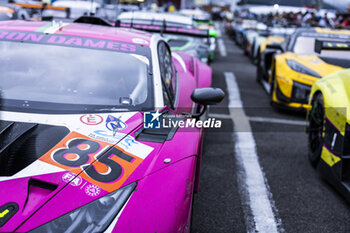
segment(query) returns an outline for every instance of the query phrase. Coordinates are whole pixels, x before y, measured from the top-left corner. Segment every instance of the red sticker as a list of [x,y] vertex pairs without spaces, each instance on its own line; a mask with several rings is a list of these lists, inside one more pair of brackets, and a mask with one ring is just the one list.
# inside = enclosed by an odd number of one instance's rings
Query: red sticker
[[81,116],[80,119],[81,122],[87,125],[97,125],[103,122],[103,118],[99,115],[95,114],[88,114]]

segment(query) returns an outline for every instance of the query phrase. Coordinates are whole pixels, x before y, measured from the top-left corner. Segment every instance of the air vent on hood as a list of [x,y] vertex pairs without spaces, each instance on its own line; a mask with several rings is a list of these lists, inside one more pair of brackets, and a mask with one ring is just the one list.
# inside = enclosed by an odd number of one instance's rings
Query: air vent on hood
[[153,128],[155,129],[149,128],[142,128],[135,133],[136,139],[137,140],[141,141],[154,142],[162,143],[166,141],[166,140],[170,140],[174,137],[176,130],[177,132],[177,127],[174,127],[170,128]]
[[34,123],[11,122],[7,121],[0,121],[0,176],[11,176],[18,172],[33,162],[47,152],[67,135],[70,131],[66,127],[45,125]]
[[28,184],[27,198],[22,212],[24,215],[30,212],[37,207],[38,203],[39,205],[42,200],[48,199],[47,198],[58,186],[58,185],[34,179],[30,179],[28,183]]

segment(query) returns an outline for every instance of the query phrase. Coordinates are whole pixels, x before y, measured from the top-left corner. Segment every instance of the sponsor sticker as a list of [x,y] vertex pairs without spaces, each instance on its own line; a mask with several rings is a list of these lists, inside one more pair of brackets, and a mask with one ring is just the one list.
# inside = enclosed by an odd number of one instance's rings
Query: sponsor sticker
[[89,184],[91,185],[86,186],[85,191],[86,194],[90,196],[94,197],[99,195],[101,191],[99,187],[95,185]]
[[145,40],[140,38],[133,38],[132,41],[137,44],[143,44],[147,45],[148,43],[149,42]]
[[[141,158],[132,153],[126,151],[122,147],[105,142],[94,140],[76,132],[72,132],[48,152],[42,156],[39,160],[64,169],[72,173],[105,190],[111,192],[119,188],[141,163],[145,157]],[[67,181],[74,179],[68,174],[61,178]],[[82,181],[78,180],[74,181],[74,185],[80,185]]]
[[86,114],[82,116],[81,115],[80,120],[81,122],[87,125],[98,125],[103,122],[103,118],[99,115],[95,114]]
[[108,115],[108,116],[105,122],[106,124],[106,128],[109,130],[114,132],[124,130],[126,127],[127,129],[127,124],[118,118],[111,115]]
[[70,185],[75,186],[80,186],[82,182],[82,178],[80,176],[76,176],[76,175],[69,172],[66,172],[68,173],[63,174],[62,179],[64,182],[69,183],[70,181]]
[[[65,35],[60,35],[54,34],[50,35],[36,32],[12,31],[4,30],[0,30],[0,40],[11,41],[18,41],[30,43],[40,43],[65,46],[89,48],[103,50],[115,51],[127,53],[140,53],[146,52],[145,47],[137,44],[133,44],[124,42],[100,39]],[[148,48],[147,51],[148,54]]]

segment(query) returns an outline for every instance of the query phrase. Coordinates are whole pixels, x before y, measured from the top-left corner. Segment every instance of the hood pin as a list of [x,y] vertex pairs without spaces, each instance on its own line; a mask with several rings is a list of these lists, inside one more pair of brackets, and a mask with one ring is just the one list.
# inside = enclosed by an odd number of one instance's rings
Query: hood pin
[[171,162],[171,159],[170,158],[166,158],[164,161],[165,164],[167,164]]

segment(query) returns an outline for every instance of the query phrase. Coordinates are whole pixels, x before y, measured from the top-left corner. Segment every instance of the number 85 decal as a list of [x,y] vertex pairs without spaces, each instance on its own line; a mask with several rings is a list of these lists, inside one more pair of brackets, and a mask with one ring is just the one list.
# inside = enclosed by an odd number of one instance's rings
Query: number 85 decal
[[[116,161],[111,159],[112,156],[116,156],[125,161],[129,163],[133,162],[135,158],[127,154],[115,147],[111,146],[107,146],[99,152],[101,146],[98,142],[86,139],[80,138],[76,138],[69,141],[66,148],[61,148],[53,151],[52,155],[52,159],[59,164],[70,167],[80,167],[86,175],[95,180],[100,182],[107,183],[113,182],[119,179],[123,174],[123,167]],[[95,153],[94,157],[98,162],[103,164],[109,169],[105,172],[101,172],[97,171],[93,164],[89,164],[90,156],[88,156]]]

